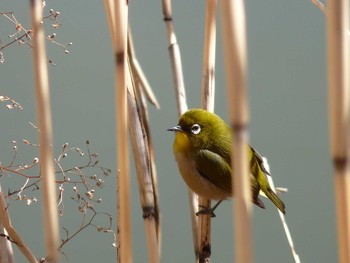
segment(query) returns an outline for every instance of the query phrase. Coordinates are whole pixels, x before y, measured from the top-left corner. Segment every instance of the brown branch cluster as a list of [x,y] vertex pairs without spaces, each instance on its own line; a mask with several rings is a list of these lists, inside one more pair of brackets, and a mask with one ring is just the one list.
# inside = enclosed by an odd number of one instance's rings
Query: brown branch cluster
[[[94,227],[98,232],[105,233],[112,233],[115,241],[114,231],[112,229],[112,217],[110,213],[106,212],[98,212],[95,207],[103,201],[98,190],[103,189],[105,177],[111,174],[111,170],[99,164],[98,154],[90,151],[90,142],[86,141],[84,150],[78,147],[70,147],[67,143],[63,144],[61,151],[54,159],[55,165],[56,183],[58,192],[57,201],[57,208],[60,216],[64,216],[64,204],[69,200],[73,201],[76,205],[78,214],[80,214],[80,221],[74,228],[72,225],[63,227],[64,234],[58,249],[66,258],[68,256],[62,251],[65,245],[88,227]],[[6,176],[7,180],[2,180],[9,183],[7,193],[1,193],[5,198],[9,209],[11,201],[23,201],[28,205],[32,205],[41,200],[38,191],[41,190],[40,183],[41,179],[40,172],[40,162],[39,158],[35,157],[29,162],[20,162],[20,150],[25,150],[24,147],[30,147],[35,151],[39,151],[39,145],[28,139],[22,139],[21,142],[12,141],[12,158],[7,165],[0,163],[0,178]],[[73,158],[83,159],[83,164],[68,167],[67,163],[70,156]],[[14,175],[23,178],[21,186],[14,187],[11,178]],[[16,245],[16,241],[12,239],[10,235],[3,234],[0,238],[6,238]],[[42,258],[40,262],[45,262],[46,258]],[[73,163],[82,162],[79,160]],[[102,222],[102,225],[95,222]]]
[[6,105],[7,109],[12,110],[12,109],[23,110],[23,108],[20,103],[19,103],[13,99],[7,96],[3,95],[0,94],[0,103],[4,102]]
[[[11,30],[12,32],[7,36],[10,40],[3,44],[0,38],[0,63],[4,63],[5,59],[3,51],[7,48],[16,44],[20,46],[26,46],[30,48],[33,48],[32,38],[33,32],[32,28],[28,29],[22,24],[19,19],[16,18],[14,10],[9,12],[0,12],[0,18],[2,17],[13,26]],[[50,9],[48,13],[43,17],[42,21],[44,25],[50,24],[50,28],[59,29],[62,25],[58,18],[61,12]],[[57,41],[57,34],[54,32],[47,36],[46,35],[46,40],[58,46],[63,49],[65,54],[69,54],[68,47],[72,45],[72,42],[67,43],[63,44]],[[47,61],[52,65],[56,64],[51,60]]]

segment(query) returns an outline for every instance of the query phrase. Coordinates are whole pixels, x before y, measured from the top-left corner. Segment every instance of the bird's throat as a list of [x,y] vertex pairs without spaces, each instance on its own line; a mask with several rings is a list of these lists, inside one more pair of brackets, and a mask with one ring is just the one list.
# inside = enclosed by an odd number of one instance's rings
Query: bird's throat
[[180,152],[187,152],[192,146],[192,145],[187,135],[183,132],[176,132],[174,144],[174,151],[175,153]]

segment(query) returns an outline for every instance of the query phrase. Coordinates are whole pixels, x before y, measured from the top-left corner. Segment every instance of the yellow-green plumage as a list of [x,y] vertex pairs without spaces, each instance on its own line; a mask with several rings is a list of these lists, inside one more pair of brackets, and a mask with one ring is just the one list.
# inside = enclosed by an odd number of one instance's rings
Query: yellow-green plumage
[[[188,186],[192,190],[197,194],[208,199],[223,200],[232,196],[232,188],[231,179],[233,175],[231,167],[231,158],[232,140],[230,127],[217,115],[201,109],[191,109],[182,115],[177,126],[168,130],[176,132],[173,149],[180,173]],[[250,169],[250,178],[252,193],[252,201],[260,207],[265,208],[264,204],[258,197],[260,189],[272,201],[281,212],[285,213],[285,205],[280,199],[272,190],[267,179],[267,172],[264,167],[262,158],[253,148],[248,145]]]

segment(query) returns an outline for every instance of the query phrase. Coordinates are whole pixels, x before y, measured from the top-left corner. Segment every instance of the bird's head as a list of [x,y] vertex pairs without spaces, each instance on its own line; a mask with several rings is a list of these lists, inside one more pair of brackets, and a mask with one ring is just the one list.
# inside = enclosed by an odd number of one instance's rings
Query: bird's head
[[[215,114],[201,109],[191,109],[182,115],[179,120],[178,125],[168,129],[168,131],[172,131],[176,132],[176,135],[174,145],[174,151],[186,151],[191,150],[207,149],[211,147],[212,145],[217,144],[223,139],[222,136],[230,138],[230,133],[229,128],[221,118]],[[223,138],[226,140],[228,138]]]

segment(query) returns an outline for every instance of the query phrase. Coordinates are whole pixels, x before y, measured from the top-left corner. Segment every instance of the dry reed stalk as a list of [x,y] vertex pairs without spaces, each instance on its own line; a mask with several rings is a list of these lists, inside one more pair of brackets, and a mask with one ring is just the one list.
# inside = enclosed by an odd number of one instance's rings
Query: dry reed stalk
[[149,102],[154,105],[157,109],[160,109],[160,106],[156,97],[144,73],[135,55],[135,53],[131,32],[129,27],[128,36],[128,54],[130,62],[131,69],[133,76],[134,79],[137,84],[136,86],[141,88],[143,92],[146,96]]
[[206,11],[205,26],[204,41],[203,64],[202,89],[201,103],[202,107],[209,111],[214,112],[215,92],[215,62],[216,40],[216,14],[217,0],[206,0]]
[[[10,237],[12,242],[15,243],[18,248],[22,253],[27,260],[32,263],[36,263],[38,262],[36,258],[29,248],[24,242],[23,240],[13,227],[12,227],[10,219],[8,212],[8,206],[6,202],[6,200],[2,192],[0,192],[0,220],[7,231],[9,236]],[[14,262],[13,255],[8,255],[8,260],[6,261],[1,261],[4,262],[9,263]],[[6,239],[2,237],[1,237],[1,239]],[[3,251],[0,252],[3,253]]]
[[164,19],[165,24],[166,24],[168,40],[168,47],[169,53],[172,69],[174,81],[174,87],[176,91],[177,106],[178,112],[179,117],[188,110],[186,99],[186,95],[183,77],[183,73],[182,66],[180,51],[177,41],[173,25],[171,6],[171,0],[162,0],[162,8]]
[[148,118],[147,110],[147,105],[141,88],[137,89],[137,93],[141,94],[136,96],[142,98],[136,101],[140,101],[141,117],[142,124],[145,130],[148,140],[148,146],[150,158],[149,163],[150,161],[150,166],[152,181],[154,200],[154,215],[156,227],[156,234],[157,234],[159,257],[161,256],[161,218],[159,202],[159,195],[157,175],[156,165],[155,161],[155,157],[151,135]]
[[127,134],[128,126],[127,95],[127,76],[128,72],[127,59],[128,4],[128,1],[122,1],[104,0],[107,19],[111,33],[112,45],[115,55],[115,82],[116,104],[115,112],[117,128],[117,164],[118,168],[117,203],[117,216],[118,220],[117,225],[117,262],[129,263],[132,262],[131,220],[130,201],[130,191],[128,138]]
[[119,190],[117,194],[117,200],[120,209],[118,214],[119,228],[118,230],[120,246],[120,258],[121,262],[126,263],[132,262],[131,222],[130,195],[129,161],[128,138],[128,121],[127,98],[127,90],[126,81],[128,68],[127,65],[127,40],[128,18],[128,8],[127,1],[115,1],[115,10],[114,14],[116,43],[115,41],[115,76],[116,80],[115,84],[116,102],[116,109],[117,139],[117,159],[119,183]]
[[[291,252],[295,263],[300,263],[300,258],[296,251],[292,237],[288,226],[285,217],[285,216],[276,206],[276,210],[278,211],[282,225],[284,229]],[[277,194],[282,193],[288,192],[288,188],[275,187],[274,182],[272,176],[268,175],[267,174],[267,178],[272,190]],[[263,157],[263,165],[266,170],[270,173],[270,167],[267,158]],[[267,197],[264,193],[263,196]]]
[[[156,230],[158,243],[158,252],[160,258],[161,252],[161,225],[159,203],[159,196],[157,175],[154,152],[151,134],[149,126],[148,109],[145,97],[157,108],[159,109],[159,105],[157,100],[147,80],[144,75],[142,70],[137,61],[133,44],[133,41],[130,29],[129,28],[128,37],[128,53],[130,64],[131,71],[134,81],[135,86],[136,102],[138,102],[140,118],[141,124],[143,125],[147,138],[149,157],[151,179],[153,188],[154,208],[154,217],[156,226]],[[149,86],[146,89],[145,86]],[[150,98],[150,93],[152,95]]]
[[[130,126],[135,127],[135,129],[129,129],[133,145],[134,153],[138,176],[141,200],[141,205],[143,209],[146,228],[146,234],[148,242],[148,247],[150,262],[159,262],[160,248],[160,222],[159,215],[158,192],[157,182],[155,172],[154,156],[151,152],[151,148],[141,148],[146,146],[150,147],[152,145],[150,141],[150,135],[146,128],[148,142],[147,146],[141,138],[145,138],[141,135],[145,130],[141,128],[140,120],[143,125],[148,124],[144,116],[137,115],[138,119],[130,118],[131,122]],[[138,87],[142,88],[150,102],[159,108],[158,102],[143,73],[141,68],[136,60],[130,30],[128,33],[128,54],[130,57],[130,66],[133,70],[131,71],[136,74],[138,79]],[[114,13],[111,7],[111,2],[105,0],[105,5],[108,23],[110,28],[112,39],[113,48],[115,49],[116,36],[114,30]],[[130,83],[128,85],[128,104],[130,112],[129,116],[136,116],[135,114],[143,113],[145,110],[137,111],[135,97],[135,93]],[[149,151],[150,156],[144,160],[145,156],[141,154]],[[128,70],[128,82],[132,83],[130,75],[130,70]],[[149,169],[151,168],[151,178],[149,170],[141,170],[146,167]],[[146,161],[151,160],[151,167],[148,166]],[[153,193],[152,198],[148,193]],[[143,101],[143,96],[140,97]],[[144,171],[146,172],[144,177]]]
[[[7,238],[1,237],[0,240],[0,263],[13,263],[14,259],[12,247],[12,243]],[[8,227],[12,225],[11,224],[8,212],[7,205],[2,193],[1,184],[0,185],[0,193],[1,197],[0,204],[0,233],[10,237],[11,238],[8,234],[8,232],[5,227],[3,222],[5,221],[7,229]],[[5,203],[6,205],[4,210],[4,207]]]
[[148,145],[148,138],[143,124],[141,112],[137,100],[134,88],[135,88],[134,82],[131,76],[129,74],[128,87],[128,97],[129,123],[129,129],[131,141],[132,143],[137,175],[138,179],[141,205],[143,213],[148,248],[149,262],[160,262],[158,246],[157,230],[155,214],[155,204],[153,184],[150,162],[150,155]]
[[42,16],[43,8],[41,0],[31,0],[32,27],[33,31],[33,50],[34,66],[35,86],[39,134],[40,152],[40,162],[41,164],[40,171],[42,179],[43,208],[45,231],[45,238],[47,258],[50,262],[59,262],[59,257],[58,247],[59,241],[59,234],[58,215],[56,199],[56,192],[55,175],[52,150],[52,127],[51,112],[49,90],[49,85],[44,30],[42,22]]
[[323,3],[318,0],[311,0],[312,3],[316,6],[325,14],[327,14],[327,9]]
[[[202,108],[214,113],[215,91],[215,59],[216,37],[216,10],[217,0],[206,0],[206,7],[205,29],[204,38],[203,65],[202,87],[201,104]],[[206,262],[210,262],[211,250],[211,215],[205,214],[200,214],[198,217],[198,259],[199,263]],[[199,196],[199,206],[204,207],[211,207],[211,200]]]
[[349,37],[348,33],[349,21],[349,0],[328,0],[327,25],[327,37],[328,69],[329,124],[330,134],[330,145],[331,157],[333,162],[335,186],[335,196],[337,220],[339,259],[341,263],[350,262],[350,181],[349,146],[349,95],[350,82],[349,75],[350,69],[349,54]]
[[239,262],[249,263],[253,262],[252,226],[251,219],[252,210],[250,185],[249,181],[248,158],[248,131],[247,127],[249,119],[247,94],[246,73],[247,62],[246,41],[246,29],[245,8],[243,0],[237,0],[233,1],[221,1],[222,28],[226,83],[227,87],[229,111],[233,133],[233,150],[232,167],[235,172],[235,180],[233,187],[235,195],[234,202],[234,212],[235,222],[234,226],[236,250],[236,261]]
[[[168,41],[168,47],[173,76],[175,92],[178,112],[179,117],[188,110],[186,99],[186,95],[183,77],[183,73],[179,45],[178,45],[172,21],[171,0],[162,0],[162,10],[167,31]],[[195,254],[196,258],[198,258],[198,243],[198,220],[195,214],[198,210],[198,196],[189,189],[189,201],[191,221],[192,228],[192,232]]]
[[12,263],[14,262],[14,258],[13,253],[11,241],[7,238],[5,237],[9,237],[8,233],[1,222],[1,215],[0,218],[0,233],[4,236],[1,236],[0,241],[0,263]]

